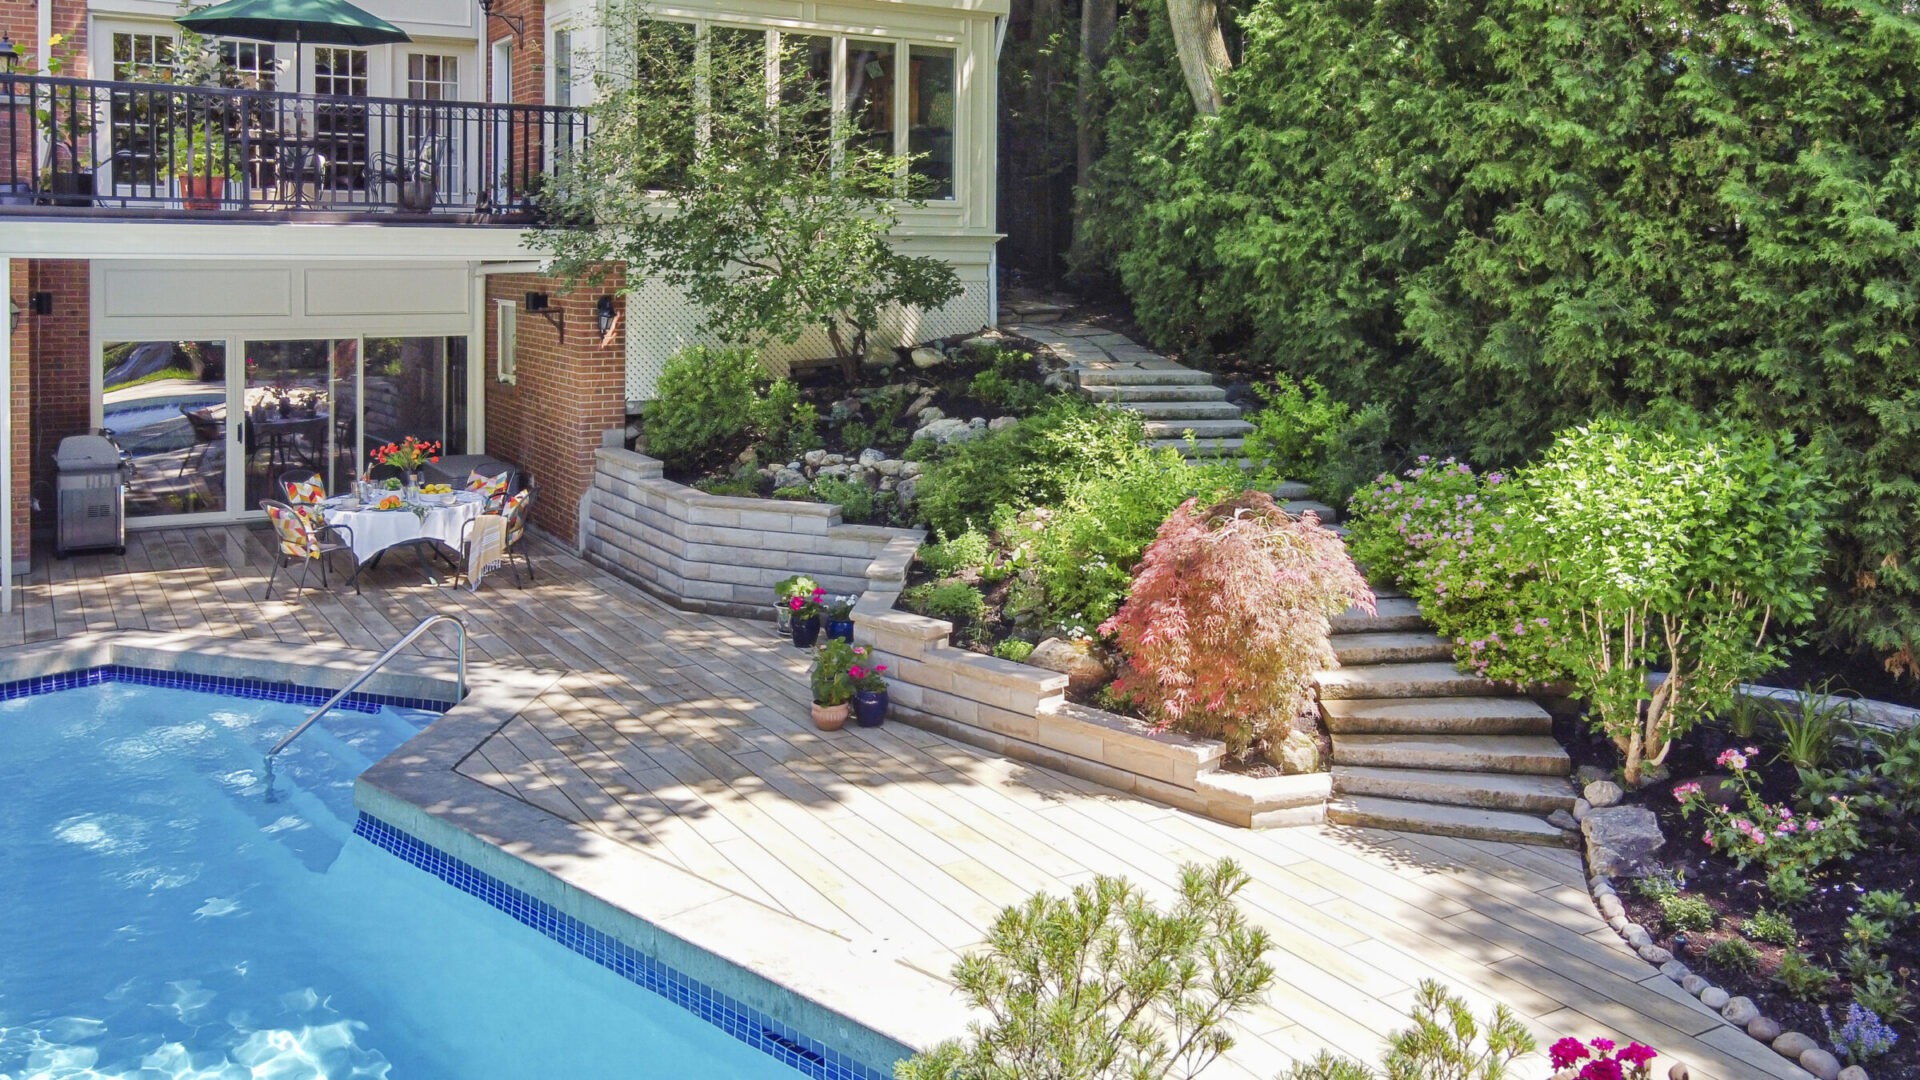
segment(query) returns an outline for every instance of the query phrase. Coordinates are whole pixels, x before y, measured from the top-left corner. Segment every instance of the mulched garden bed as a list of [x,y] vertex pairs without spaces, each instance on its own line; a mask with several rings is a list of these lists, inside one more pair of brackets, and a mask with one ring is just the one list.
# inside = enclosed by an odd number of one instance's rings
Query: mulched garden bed
[[[1713,782],[1728,772],[1715,764],[1722,751],[1757,744],[1761,794],[1770,802],[1792,803],[1800,788],[1799,778],[1790,766],[1772,760],[1775,751],[1762,740],[1741,740],[1719,729],[1695,729],[1666,761],[1671,777],[1626,795],[1626,804],[1652,808],[1667,839],[1661,863],[1684,876],[1682,895],[1703,899],[1717,914],[1715,929],[1685,933],[1686,947],[1679,948],[1657,902],[1642,895],[1633,882],[1615,882],[1631,920],[1647,928],[1658,943],[1730,995],[1747,997],[1786,1030],[1800,1030],[1832,1048],[1820,1007],[1824,1003],[1837,1026],[1844,1020],[1851,992],[1842,960],[1848,917],[1859,909],[1859,896],[1874,890],[1895,890],[1920,901],[1920,854],[1868,849],[1819,873],[1815,894],[1803,904],[1783,909],[1771,900],[1758,863],[1743,872],[1704,844],[1702,820],[1683,818],[1672,789],[1692,779],[1713,790]],[[1752,971],[1743,971],[1706,959],[1713,943],[1746,936],[1738,928],[1760,908],[1782,910],[1800,936],[1798,949],[1817,965],[1837,972],[1831,991],[1818,1001],[1802,1001],[1788,995],[1774,979],[1788,948],[1746,938],[1760,956]],[[1874,1080],[1920,1080],[1920,1035],[1910,1014],[1892,1025],[1900,1039],[1890,1052],[1864,1064]],[[1620,760],[1611,744],[1590,734],[1582,723],[1562,718],[1555,730],[1576,764],[1613,770]],[[1920,921],[1910,920],[1884,947],[1890,968],[1920,997]]]

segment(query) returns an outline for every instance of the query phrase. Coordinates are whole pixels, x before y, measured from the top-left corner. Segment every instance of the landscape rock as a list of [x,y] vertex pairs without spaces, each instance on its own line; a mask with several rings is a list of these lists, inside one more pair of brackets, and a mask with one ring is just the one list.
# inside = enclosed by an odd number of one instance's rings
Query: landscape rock
[[1046,389],[1058,392],[1070,391],[1076,388],[1076,382],[1070,371],[1062,370],[1049,373],[1043,380],[1043,384]]
[[869,367],[890,368],[900,363],[899,350],[876,343],[869,344],[862,358],[862,364]]
[[1668,1074],[1668,1080],[1690,1080],[1690,1072],[1687,1066],[1682,1062],[1676,1062],[1671,1067]]
[[983,417],[974,417],[967,421],[969,427],[977,431],[986,430],[988,426],[988,420]]
[[827,453],[823,459],[823,464],[828,466],[839,465],[845,463],[847,459],[842,455],[835,453]]
[[1732,997],[1720,1010],[1723,1018],[1737,1026],[1744,1028],[1761,1014],[1752,1000],[1744,996]]
[[1612,876],[1641,876],[1652,857],[1665,845],[1655,813],[1646,807],[1610,807],[1591,811],[1580,824],[1587,843],[1590,863],[1595,871]]
[[897,459],[883,459],[874,464],[875,471],[884,477],[895,477],[901,474],[903,467],[906,463]]
[[1018,423],[1018,419],[1011,416],[1003,416],[994,418],[988,422],[987,427],[989,431],[998,431]]
[[914,478],[920,476],[923,470],[923,463],[916,461],[902,461],[899,470],[901,476],[907,478]]
[[1582,765],[1576,771],[1575,776],[1576,782],[1583,787],[1595,781],[1610,779],[1611,774],[1606,769],[1591,765]]
[[1682,990],[1692,995],[1697,995],[1711,984],[1705,979],[1697,974],[1688,974],[1679,981]]
[[1548,816],[1548,822],[1558,828],[1568,831],[1574,831],[1578,829],[1578,823],[1566,809],[1556,809]]
[[1646,947],[1651,944],[1651,936],[1647,930],[1638,924],[1630,923],[1622,935],[1630,946],[1636,950]]
[[1643,961],[1657,965],[1664,964],[1673,960],[1673,956],[1671,952],[1664,948],[1651,944],[1638,949],[1637,953]]
[[939,350],[931,347],[921,346],[913,349],[910,355],[911,362],[918,369],[925,370],[945,364],[948,360],[947,356]]
[[1690,973],[1690,969],[1683,963],[1677,960],[1670,960],[1660,965],[1661,973],[1677,983]]
[[1582,821],[1593,808],[1592,804],[1583,798],[1576,798],[1571,812],[1575,821]]
[[1699,998],[1701,1002],[1709,1008],[1717,1011],[1730,1003],[1730,995],[1724,989],[1717,987],[1710,987],[1702,991]]
[[817,477],[825,479],[830,478],[835,479],[846,478],[851,471],[850,467],[844,464],[834,464],[823,466],[817,470]]
[[785,467],[781,467],[773,473],[773,483],[776,490],[792,488],[806,487],[809,482],[805,474],[797,470]]
[[1759,1016],[1746,1025],[1747,1035],[1759,1041],[1769,1044],[1781,1035],[1781,1027],[1778,1022],[1764,1016]]
[[932,422],[946,417],[942,409],[929,406],[917,411],[918,424],[923,427]]
[[1870,1080],[1868,1072],[1861,1066],[1853,1065],[1840,1070],[1837,1080]]
[[997,330],[989,329],[962,340],[958,347],[970,355],[980,358],[988,357],[998,350],[1011,344],[1011,337]]
[[823,449],[814,449],[806,452],[803,458],[805,466],[816,468],[824,464],[828,452]]
[[1069,689],[1078,692],[1091,692],[1110,681],[1113,675],[1104,662],[1083,642],[1078,643],[1050,636],[1038,644],[1026,660],[1027,664],[1068,675]]
[[878,490],[882,492],[890,492],[896,489],[899,482],[896,477],[888,476],[882,476],[878,484]]
[[874,468],[886,458],[885,454],[877,449],[869,448],[861,451],[856,460],[859,465],[870,468]]
[[1796,1031],[1788,1031],[1776,1038],[1771,1044],[1774,1051],[1784,1057],[1797,1062],[1806,1051],[1818,1049],[1817,1043],[1811,1037]]
[[940,444],[967,441],[973,437],[975,431],[963,420],[942,418],[926,424],[914,433],[913,439],[931,439]]
[[913,418],[920,415],[929,408],[936,393],[932,388],[923,391],[903,410],[902,417]]
[[1312,737],[1298,730],[1291,730],[1284,739],[1270,743],[1266,751],[1267,760],[1287,775],[1301,775],[1319,771],[1319,750]]
[[1582,795],[1593,808],[1606,808],[1618,805],[1624,797],[1624,790],[1610,780],[1599,780],[1586,785]]
[[913,502],[917,494],[917,479],[910,477],[900,480],[895,490],[899,503],[903,506],[907,506]]
[[1803,1053],[1798,1060],[1801,1066],[1820,1080],[1838,1080],[1842,1070],[1840,1062],[1833,1054],[1824,1049],[1814,1048]]

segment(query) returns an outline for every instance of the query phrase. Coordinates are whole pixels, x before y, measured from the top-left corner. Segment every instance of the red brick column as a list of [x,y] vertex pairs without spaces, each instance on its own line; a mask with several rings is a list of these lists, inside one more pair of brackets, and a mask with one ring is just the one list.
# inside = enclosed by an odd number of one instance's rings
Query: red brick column
[[[615,308],[623,317],[604,346],[596,324],[596,301],[621,287],[625,277],[616,269],[600,284],[572,293],[562,292],[562,282],[540,275],[496,275],[488,278],[484,370],[487,452],[531,470],[540,491],[533,519],[555,536],[576,542],[581,501],[591,485],[595,451],[602,443],[602,432],[625,427],[624,299],[615,295]],[[499,383],[496,300],[512,300],[522,305],[517,315],[516,383]],[[542,314],[524,310],[523,297],[528,292],[549,292],[552,316],[563,323],[565,334]]]
[[10,506],[13,532],[13,554],[17,563],[24,567],[30,556],[30,448],[32,443],[31,402],[30,324],[30,317],[24,313],[27,306],[28,264],[25,260],[10,260],[7,275],[9,298],[23,309],[21,327],[10,334],[11,417],[13,426],[12,446],[7,450],[12,454],[13,484]]
[[[34,260],[28,263],[28,291],[52,294],[53,314],[24,316],[22,330],[28,341],[32,418],[29,465],[26,474],[43,493],[49,490],[55,477],[52,457],[61,439],[90,430],[90,320],[89,263],[83,260]],[[41,521],[51,523],[53,507],[49,498],[42,498]]]
[[[545,101],[545,45],[544,22],[545,0],[496,0],[496,13],[524,20],[524,35],[513,42],[512,101],[522,104],[539,104]],[[486,37],[489,43],[511,34],[507,24],[499,19],[489,19]],[[490,47],[486,58],[491,61]]]

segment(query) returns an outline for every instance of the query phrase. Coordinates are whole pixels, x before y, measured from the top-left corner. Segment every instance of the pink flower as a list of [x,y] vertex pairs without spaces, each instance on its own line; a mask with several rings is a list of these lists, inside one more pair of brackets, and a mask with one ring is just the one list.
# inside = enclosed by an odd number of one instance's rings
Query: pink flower
[[1553,1044],[1549,1049],[1550,1062],[1556,1070],[1564,1069],[1592,1055],[1584,1042],[1572,1037],[1564,1037]]
[[884,664],[875,665],[874,671],[877,673],[883,673],[888,670],[888,666]]
[[1676,801],[1684,803],[1694,795],[1698,794],[1702,789],[1700,784],[1696,782],[1689,782],[1677,786],[1672,790],[1672,794]]
[[857,664],[850,667],[848,673],[852,679],[859,680],[865,678],[867,669]]
[[1589,1041],[1594,1050],[1601,1052],[1605,1052],[1613,1050],[1616,1045],[1614,1041],[1603,1037],[1597,1037]]
[[1738,750],[1730,748],[1721,753],[1716,760],[1718,765],[1731,768],[1737,771],[1745,769],[1748,763],[1747,755]]
[[1823,827],[1822,821],[1816,819],[1810,819],[1806,822],[1805,827],[1808,832],[1819,832]]
[[1644,1068],[1649,1065],[1652,1060],[1658,1056],[1657,1052],[1643,1044],[1633,1042],[1617,1055],[1620,1060]]
[[805,606],[805,602],[799,597],[792,597],[789,602],[790,610],[799,611]]
[[1625,1073],[1619,1062],[1611,1058],[1600,1058],[1588,1063],[1578,1074],[1578,1080],[1625,1080]]

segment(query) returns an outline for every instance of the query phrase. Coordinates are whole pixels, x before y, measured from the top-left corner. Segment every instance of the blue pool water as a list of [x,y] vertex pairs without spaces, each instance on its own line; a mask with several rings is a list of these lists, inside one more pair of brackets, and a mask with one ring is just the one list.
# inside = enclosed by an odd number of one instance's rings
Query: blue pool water
[[396,708],[331,714],[280,756],[270,786],[261,767],[262,753],[311,706],[112,682],[0,702],[0,1013],[0,1080],[113,1077],[134,1080],[287,1080],[391,1077],[395,1080],[794,1077],[799,1073],[352,834],[352,778],[429,722],[431,715]]

